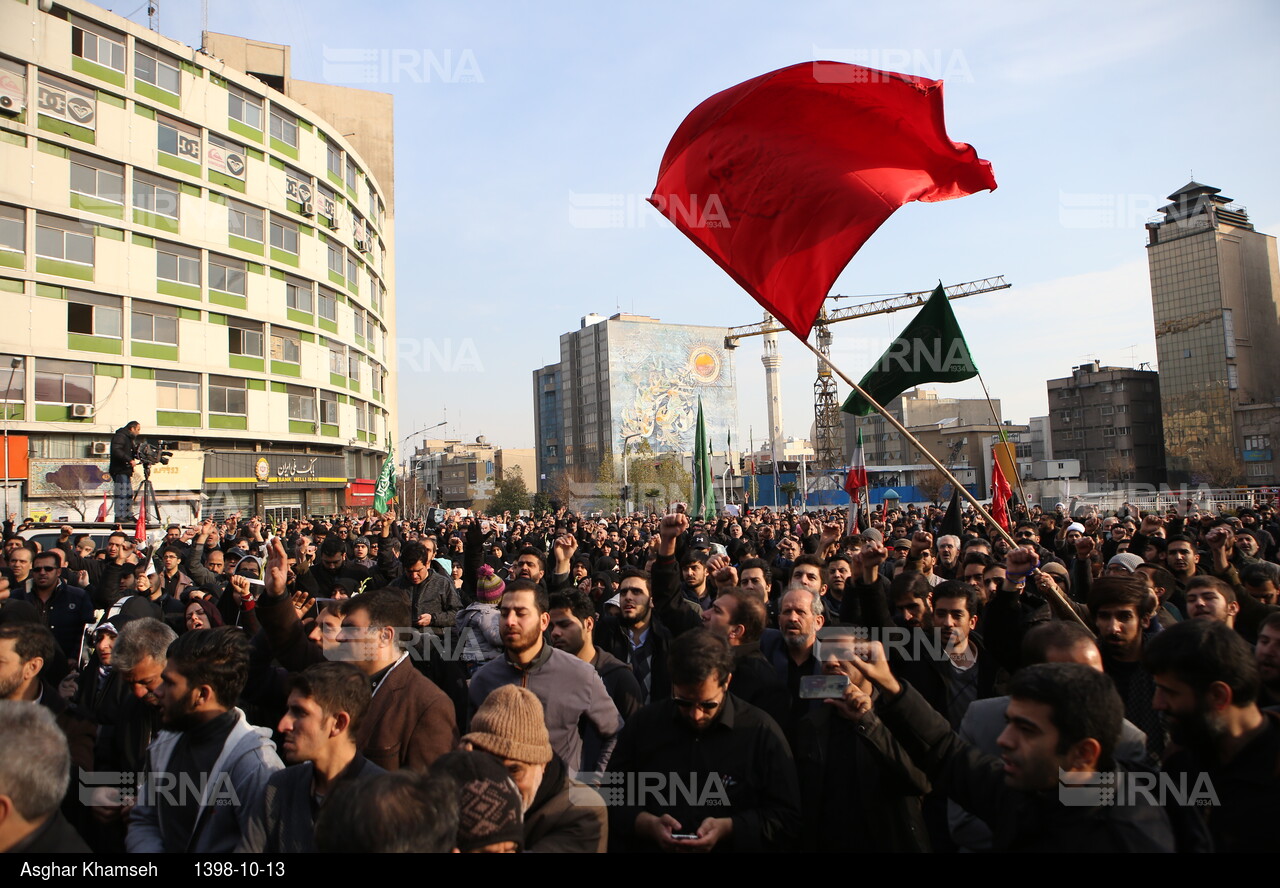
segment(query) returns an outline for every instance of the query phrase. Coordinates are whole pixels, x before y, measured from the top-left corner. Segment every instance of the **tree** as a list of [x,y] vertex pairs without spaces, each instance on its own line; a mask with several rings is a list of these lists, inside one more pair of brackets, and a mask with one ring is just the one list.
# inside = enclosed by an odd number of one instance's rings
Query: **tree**
[[692,497],[692,473],[686,469],[682,455],[674,453],[664,453],[655,464],[655,479],[659,487],[663,490],[668,502],[682,502],[689,503]]
[[532,495],[530,508],[536,518],[547,513],[553,511],[550,498],[546,491],[540,490],[536,493]]
[[523,472],[521,466],[511,466],[505,470],[503,478],[496,481],[494,494],[489,505],[489,513],[500,514],[506,510],[514,514],[530,509],[530,497],[523,476]]
[[927,500],[936,505],[941,502],[944,492],[950,483],[945,474],[934,468],[920,473],[916,477],[916,485]]
[[779,485],[779,491],[786,496],[786,506],[789,507],[793,504],[793,499],[798,490],[798,485],[793,482],[787,482]]
[[562,470],[554,475],[550,485],[550,504],[556,508],[564,508],[571,511],[574,507],[575,497],[573,491],[573,484],[566,471]]
[[620,496],[619,485],[615,468],[615,458],[611,448],[602,454],[597,474],[595,489],[595,498],[601,502],[605,512],[615,512],[619,509]]

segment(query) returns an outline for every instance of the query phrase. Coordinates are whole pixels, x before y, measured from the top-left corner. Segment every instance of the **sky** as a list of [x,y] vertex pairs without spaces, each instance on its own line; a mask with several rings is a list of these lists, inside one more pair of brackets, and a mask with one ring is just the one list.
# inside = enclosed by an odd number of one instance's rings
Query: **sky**
[[[1280,168],[1277,164],[1280,5],[1263,0],[1124,2],[791,2],[385,2],[363,5],[325,0],[209,0],[209,29],[292,46],[293,77],[391,92],[395,104],[397,336],[400,351],[398,436],[447,420],[440,434],[516,447],[534,446],[531,371],[558,359],[558,341],[589,313],[635,312],[673,323],[735,325],[759,321],[760,307],[643,199],[651,193],[666,144],[687,113],[715,92],[772,70],[816,58],[850,62],[944,80],[948,134],[992,163],[999,189],[944,203],[910,203],[897,211],[852,259],[832,290],[845,295],[895,294],[1004,274],[1013,288],[952,302],[976,362],[1005,417],[1019,423],[1047,412],[1046,382],[1087,361],[1131,367],[1156,361],[1143,224],[1192,176],[1244,204],[1258,230],[1280,235]],[[858,379],[911,317],[900,312],[834,325],[833,360]],[[784,434],[810,436],[815,359],[789,334],[782,334]],[[758,338],[737,350],[739,441],[763,440],[767,418]],[[199,46],[199,2],[166,0],[161,11],[160,33]],[[939,388],[943,397],[981,397],[977,379]],[[361,83],[351,82],[353,52],[377,64]],[[610,217],[597,211],[603,200],[619,209]]]

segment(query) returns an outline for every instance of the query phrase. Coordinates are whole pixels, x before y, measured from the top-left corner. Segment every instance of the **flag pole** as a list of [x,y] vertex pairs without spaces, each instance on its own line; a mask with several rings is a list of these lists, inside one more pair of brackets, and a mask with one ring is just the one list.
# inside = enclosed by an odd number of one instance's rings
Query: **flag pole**
[[[981,385],[998,432],[1000,443],[1008,443],[999,418],[994,409],[994,405],[980,370],[977,375]],[[1029,501],[1028,502],[1015,458],[1013,468],[1023,506],[1029,519],[1031,514]]]
[[[901,436],[913,446],[949,480],[953,487],[965,497],[983,518],[988,525],[995,528],[1012,548],[1018,545],[1009,532],[997,523],[977,499],[955,477],[938,458],[911,434],[903,424],[833,363],[831,359],[808,341],[797,336],[806,347],[874,408]],[[1049,597],[1059,610],[1074,617],[1077,622],[1089,628],[1074,610],[1067,603],[1056,587],[1049,591]]]

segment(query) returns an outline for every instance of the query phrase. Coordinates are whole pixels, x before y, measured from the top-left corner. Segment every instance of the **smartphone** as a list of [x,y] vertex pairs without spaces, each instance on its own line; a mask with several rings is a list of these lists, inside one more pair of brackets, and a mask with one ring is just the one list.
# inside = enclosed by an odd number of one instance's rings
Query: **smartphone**
[[800,699],[842,699],[849,682],[848,676],[842,675],[818,675],[814,676],[801,676]]
[[680,833],[671,833],[671,839],[677,841],[682,841],[695,840],[699,838],[696,834]]

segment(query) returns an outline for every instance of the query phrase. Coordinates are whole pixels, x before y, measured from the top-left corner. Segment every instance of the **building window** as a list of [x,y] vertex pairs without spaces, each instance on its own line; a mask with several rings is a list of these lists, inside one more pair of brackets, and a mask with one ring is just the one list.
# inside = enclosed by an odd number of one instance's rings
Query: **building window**
[[1110,438],[1115,437],[1116,433],[1116,429],[1111,427],[1103,428],[1103,438]]
[[294,364],[300,364],[300,338],[296,333],[286,332],[273,332],[271,339],[271,360]]
[[1126,414],[1128,411],[1128,404],[1120,404],[1115,406],[1115,412],[1118,414]]
[[1111,405],[1103,405],[1099,408],[1101,416],[1109,416],[1113,414],[1114,410]]
[[85,363],[36,359],[35,376],[35,399],[37,403],[56,404],[94,404],[94,385],[93,364]]
[[201,143],[199,133],[192,128],[167,118],[157,116],[157,147],[159,151],[196,164],[201,163]]
[[296,256],[299,251],[299,229],[295,223],[277,219],[273,213],[270,226],[271,238],[271,246]]
[[208,409],[210,413],[239,416],[247,415],[247,401],[246,384],[244,380],[231,377],[210,375],[208,390]]
[[336,394],[328,392],[322,390],[320,394],[320,419],[321,423],[337,425],[339,421],[338,403]]
[[1125,382],[1121,381],[1115,383],[1114,388],[1115,392],[1121,392],[1125,391]]
[[331,142],[327,144],[327,171],[341,179],[343,172],[343,151],[335,144]]
[[292,147],[298,147],[298,125],[295,117],[276,110],[273,105],[270,116],[270,136]]
[[365,334],[365,323],[363,311],[356,306],[353,311],[354,334],[359,337],[364,338]]
[[122,338],[122,311],[120,298],[82,292],[73,290],[68,293],[68,332],[80,334],[116,338]]
[[316,418],[316,400],[314,390],[293,386],[288,386],[288,403],[289,419],[314,422]]
[[320,317],[336,322],[337,318],[337,299],[335,295],[329,291],[321,288],[318,294],[318,310]]
[[1248,471],[1248,475],[1252,477],[1266,477],[1272,475],[1272,464],[1269,462],[1252,462],[1247,464]]
[[354,190],[357,186],[357,167],[352,158],[348,157],[346,161],[346,183],[347,187]]
[[375,191],[371,188],[368,189],[368,212],[371,219],[377,220],[378,216],[377,212],[378,198]]
[[135,44],[135,78],[159,88],[174,95],[180,95],[180,71],[176,60],[144,44]]
[[62,220],[40,215],[37,220],[36,253],[40,257],[90,266],[94,264],[94,240],[91,234],[82,233],[80,224],[69,220]]
[[73,18],[72,37],[72,51],[73,55],[117,71],[121,73],[125,73],[125,44],[121,36],[85,24]]
[[1122,427],[1116,427],[1116,434],[1122,436],[1127,436],[1131,434],[1131,427]]
[[133,182],[133,205],[136,209],[175,220],[179,220],[180,187],[178,183],[135,170]]
[[195,250],[177,245],[157,243],[157,279],[195,286],[200,286],[200,264],[199,255]]
[[199,412],[200,379],[199,374],[173,371],[155,370],[157,405],[158,410],[190,412]]
[[312,313],[312,292],[310,283],[294,279],[286,279],[286,304],[290,308],[309,313]]
[[246,284],[245,280],[246,272],[244,264],[237,260],[215,254],[209,254],[209,289],[232,294],[244,296],[246,292]]
[[229,117],[234,119],[258,131],[262,131],[263,107],[262,99],[235,86],[229,86]]
[[118,205],[123,205],[123,167],[78,154],[73,153],[71,157],[70,170],[70,192]]
[[[0,389],[0,401],[21,403],[25,401],[25,358],[9,354],[0,354],[0,368],[4,368],[6,372],[0,373],[0,380],[5,385],[5,389]],[[15,360],[19,363],[16,368],[12,367]]]
[[255,207],[237,202],[228,202],[228,233],[258,243],[264,243],[264,228],[263,211]]
[[330,345],[329,358],[329,368],[331,373],[340,374],[344,373],[344,353],[341,347],[335,348]]
[[341,247],[332,242],[327,244],[328,262],[328,270],[342,276],[344,270],[343,251]]
[[147,342],[178,346],[178,321],[176,311],[170,307],[146,302],[134,301],[132,306],[131,327],[131,338],[135,341]]
[[356,419],[357,431],[369,431],[369,412],[368,405],[362,402],[356,402]]
[[25,253],[25,210],[16,207],[0,205],[0,250],[4,250],[21,253]]
[[262,325],[247,321],[232,319],[229,322],[229,352],[234,355],[262,358],[263,354],[263,347],[264,337]]
[[359,354],[351,349],[348,354],[348,374],[349,378],[359,383],[361,379],[361,358]]
[[1268,435],[1255,435],[1244,437],[1244,449],[1249,450],[1262,450],[1270,448],[1270,440]]
[[354,251],[348,251],[346,265],[346,278],[349,284],[354,284],[358,287],[359,282],[358,265]]

